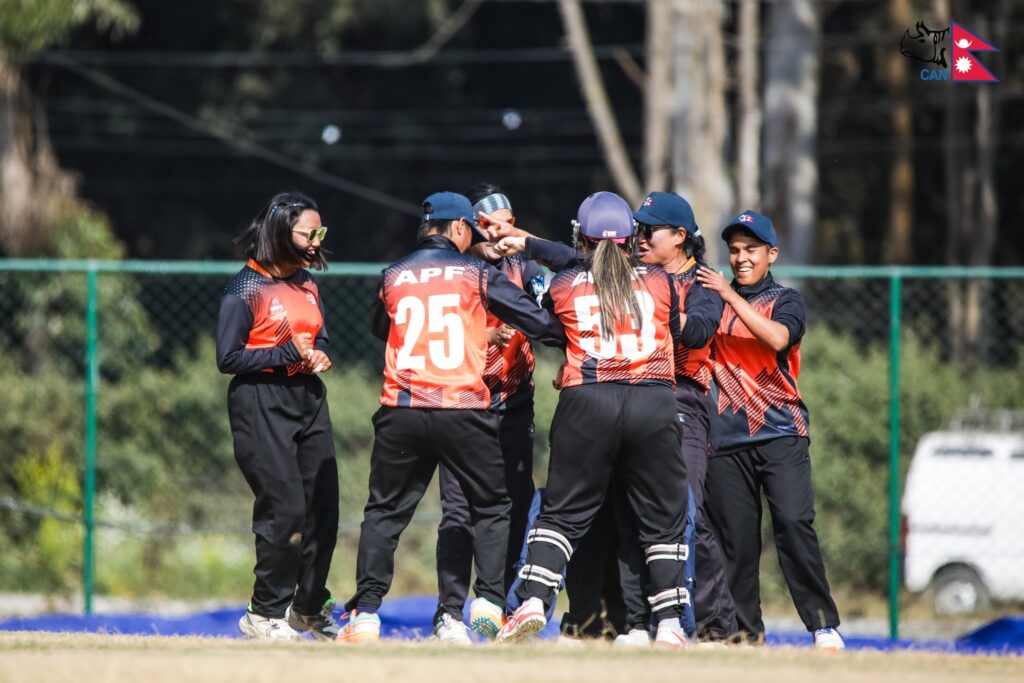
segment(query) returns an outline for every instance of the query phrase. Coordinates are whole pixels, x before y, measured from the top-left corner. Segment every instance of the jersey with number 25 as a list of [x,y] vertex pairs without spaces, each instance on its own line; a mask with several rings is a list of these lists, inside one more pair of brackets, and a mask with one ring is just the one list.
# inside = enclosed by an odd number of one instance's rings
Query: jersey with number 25
[[564,339],[561,326],[554,316],[540,308],[534,300],[493,267],[475,258],[458,252],[449,240],[436,236],[423,241],[415,252],[385,268],[382,274],[379,298],[374,311],[374,332],[386,340],[384,382],[380,402],[387,406],[416,408],[487,409],[490,404],[490,392],[484,380],[487,352],[487,316],[489,311],[526,334],[548,344],[561,343]]
[[607,382],[675,386],[673,337],[679,326],[679,303],[678,292],[669,274],[658,266],[639,266],[634,269],[633,289],[641,316],[640,321],[631,317],[616,326],[613,337],[607,338],[603,335],[605,322],[601,319],[598,297],[590,273],[581,266],[574,266],[558,273],[552,281],[545,303],[563,323],[567,339],[566,362],[559,379],[559,386],[563,388],[584,384]]

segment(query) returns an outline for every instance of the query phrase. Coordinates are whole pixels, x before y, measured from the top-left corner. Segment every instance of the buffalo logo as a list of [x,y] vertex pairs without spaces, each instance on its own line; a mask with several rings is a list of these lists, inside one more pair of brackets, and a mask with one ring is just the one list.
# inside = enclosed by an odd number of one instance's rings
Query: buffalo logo
[[916,33],[912,35],[908,28],[900,41],[900,51],[903,55],[916,60],[928,63],[933,63],[947,69],[945,40],[949,33],[949,27],[939,31],[930,30],[919,20],[915,27]]
[[652,197],[648,196],[643,202],[642,205],[645,207],[652,207],[654,202]]
[[735,219],[739,222],[748,223],[753,223],[754,221],[753,217],[748,214],[741,214]]

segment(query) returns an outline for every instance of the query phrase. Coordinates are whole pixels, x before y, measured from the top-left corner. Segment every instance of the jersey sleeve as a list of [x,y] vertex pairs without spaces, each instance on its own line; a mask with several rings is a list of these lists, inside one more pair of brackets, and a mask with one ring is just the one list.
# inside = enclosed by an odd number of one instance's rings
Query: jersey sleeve
[[702,348],[707,345],[717,330],[720,323],[723,310],[723,303],[721,297],[712,293],[698,283],[690,287],[686,294],[684,302],[684,308],[687,320],[683,327],[679,343],[688,348]]
[[247,303],[239,296],[227,293],[221,300],[216,341],[217,365],[219,371],[226,374],[242,374],[260,371],[269,368],[283,367],[301,361],[302,357],[291,342],[269,348],[247,349],[246,346],[254,320],[252,312]]
[[793,346],[800,342],[805,332],[805,325],[806,311],[803,298],[796,290],[786,289],[777,299],[772,309],[771,319],[785,326],[789,332],[789,347]]
[[500,319],[518,330],[528,337],[550,346],[562,346],[565,342],[564,328],[558,319],[552,312],[538,306],[535,300],[494,267],[487,265],[486,270],[487,283],[486,290],[486,301],[489,310]]
[[523,259],[545,262],[554,272],[559,272],[582,262],[581,254],[567,245],[533,237],[526,237]]

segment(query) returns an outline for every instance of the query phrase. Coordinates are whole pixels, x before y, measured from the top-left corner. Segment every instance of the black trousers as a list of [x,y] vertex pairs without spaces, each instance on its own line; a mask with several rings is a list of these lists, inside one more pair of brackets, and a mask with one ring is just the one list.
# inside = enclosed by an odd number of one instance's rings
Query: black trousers
[[439,463],[443,463],[456,478],[469,503],[476,574],[475,593],[502,607],[505,603],[504,578],[510,504],[505,483],[505,467],[498,438],[498,417],[492,411],[396,408],[383,406],[374,414],[375,441],[372,453],[368,500],[365,508],[358,547],[356,592],[346,605],[346,610],[376,611],[390,588],[394,573],[394,555],[400,535],[409,523]]
[[[565,589],[569,604],[568,610],[561,618],[561,632],[576,637],[613,637],[628,630],[631,616],[639,611],[642,619],[647,610],[644,587],[641,583],[645,574],[643,552],[638,543],[628,543],[630,566],[620,575],[620,556],[625,547],[620,540],[624,538],[636,538],[636,526],[620,478],[614,476],[604,503],[587,532],[579,542],[566,569]],[[623,591],[621,581],[636,581],[629,591]],[[626,596],[637,601],[627,607]],[[625,525],[619,518],[623,512],[626,516]]]
[[[628,501],[636,516],[639,541],[646,551],[660,545],[677,547],[682,541],[687,498],[686,466],[679,450],[679,431],[670,387],[601,383],[563,389],[552,424],[550,461],[547,488],[547,505],[534,526],[535,540],[529,543],[523,582],[516,594],[523,600],[538,596],[547,606],[554,597],[554,589],[571,552],[564,546],[577,546],[603,505],[613,472],[618,465]],[[662,618],[680,615],[679,590],[684,584],[682,557],[667,557],[676,550],[647,556],[651,587],[658,596],[664,591],[675,592],[675,598],[662,597],[663,607],[652,609]]]
[[326,583],[337,538],[339,511],[338,473],[325,388],[320,378],[309,375],[290,377],[246,375],[233,378],[228,389],[228,410],[236,460],[255,496],[252,525],[256,551],[255,580],[250,609],[261,616],[281,618],[290,604],[298,614],[315,615],[330,596]]
[[[532,387],[527,386],[507,400],[505,411],[499,414],[499,440],[505,468],[505,479],[511,505],[503,589],[506,594],[515,577],[514,566],[520,555],[531,503],[534,494],[533,463],[534,416]],[[439,468],[439,484],[442,514],[438,529],[436,556],[439,596],[438,616],[445,611],[461,621],[469,589],[473,556],[473,539],[469,503],[456,477],[448,467],[442,464]]]
[[708,465],[706,506],[712,523],[718,532],[725,558],[729,587],[735,603],[738,626],[741,633],[751,640],[762,641],[764,633],[759,592],[759,562],[761,551],[762,489],[769,506],[775,542],[781,568],[800,618],[809,631],[839,625],[838,611],[831,597],[818,540],[813,525],[815,514],[808,442],[807,438],[783,437],[759,444],[735,453],[711,457]]
[[698,635],[702,640],[725,640],[737,633],[736,610],[728,585],[723,554],[707,516],[705,508],[705,483],[708,459],[710,429],[707,399],[703,389],[683,379],[677,386],[675,396],[678,419],[680,423],[682,452],[685,459],[690,490],[695,498],[696,513],[694,550],[695,554],[695,581],[693,601]]

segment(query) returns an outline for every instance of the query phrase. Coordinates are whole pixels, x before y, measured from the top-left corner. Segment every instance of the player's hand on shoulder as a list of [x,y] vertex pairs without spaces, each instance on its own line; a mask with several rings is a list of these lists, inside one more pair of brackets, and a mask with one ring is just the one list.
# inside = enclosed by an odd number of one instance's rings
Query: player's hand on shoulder
[[715,292],[724,298],[731,290],[729,282],[722,273],[702,266],[698,266],[697,275],[698,280],[704,288]]

